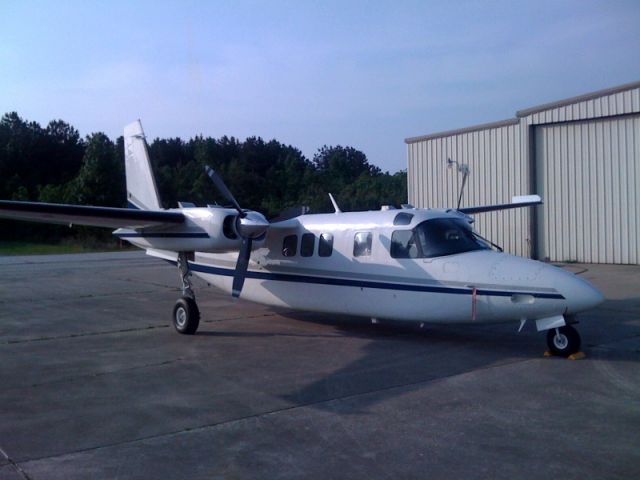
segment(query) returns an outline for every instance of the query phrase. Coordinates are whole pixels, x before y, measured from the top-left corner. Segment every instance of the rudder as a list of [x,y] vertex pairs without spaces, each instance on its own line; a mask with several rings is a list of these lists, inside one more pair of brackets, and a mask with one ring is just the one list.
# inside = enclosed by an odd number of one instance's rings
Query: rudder
[[161,205],[157,188],[151,166],[141,122],[138,120],[124,127],[125,168],[126,172],[127,202],[130,208],[146,210],[161,210]]

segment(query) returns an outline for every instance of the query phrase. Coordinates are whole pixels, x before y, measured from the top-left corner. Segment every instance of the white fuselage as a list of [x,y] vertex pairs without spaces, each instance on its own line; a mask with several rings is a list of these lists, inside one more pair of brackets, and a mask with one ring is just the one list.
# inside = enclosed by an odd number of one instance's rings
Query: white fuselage
[[[483,323],[545,318],[574,313],[593,307],[602,301],[602,295],[588,283],[570,273],[551,265],[494,251],[487,248],[426,258],[394,258],[391,253],[393,238],[402,237],[402,230],[411,230],[427,220],[445,218],[468,221],[463,215],[442,210],[408,209],[402,210],[305,215],[271,225],[265,239],[254,246],[241,298],[269,305],[312,311],[421,322],[444,323]],[[209,283],[230,293],[238,253],[197,253],[190,263],[191,271]],[[406,214],[400,223],[396,225],[399,212]],[[329,254],[327,245],[329,237],[333,241]]]
[[471,207],[458,210],[412,209],[341,213],[334,201],[335,214],[304,215],[271,224],[261,213],[243,209],[217,173],[208,166],[206,172],[232,207],[180,205],[177,209],[162,210],[141,125],[138,120],[124,128],[128,209],[0,200],[0,216],[12,219],[116,228],[114,235],[146,250],[148,254],[176,263],[181,273],[183,297],[174,308],[174,323],[180,333],[194,333],[198,324],[197,307],[189,280],[190,271],[223,290],[249,300],[269,305],[322,312],[421,322],[454,323],[479,323],[535,320],[538,330],[557,330],[552,348],[562,352],[571,336],[572,349],[579,348],[579,338],[559,332],[574,313],[596,306],[603,300],[602,294],[585,281],[554,266],[493,251],[486,242],[471,231],[471,218],[464,213],[479,213],[541,204],[538,196],[516,197],[508,204]]

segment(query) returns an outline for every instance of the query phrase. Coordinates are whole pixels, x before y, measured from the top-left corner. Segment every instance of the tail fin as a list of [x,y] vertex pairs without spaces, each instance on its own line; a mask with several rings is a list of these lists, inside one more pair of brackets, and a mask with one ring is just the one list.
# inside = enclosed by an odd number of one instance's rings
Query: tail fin
[[161,210],[161,205],[157,188],[152,171],[142,126],[139,120],[128,125],[124,129],[125,166],[126,174],[127,198],[129,207],[144,210]]

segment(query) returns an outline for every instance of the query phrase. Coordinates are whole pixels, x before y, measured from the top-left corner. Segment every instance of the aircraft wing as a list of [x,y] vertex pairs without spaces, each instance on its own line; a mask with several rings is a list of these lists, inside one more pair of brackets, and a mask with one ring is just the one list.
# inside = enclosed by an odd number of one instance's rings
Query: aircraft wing
[[179,224],[185,221],[184,215],[179,212],[140,210],[125,208],[102,207],[30,202],[0,200],[0,218],[70,225],[83,225],[113,228],[138,228],[171,224]]
[[486,212],[525,207],[539,205],[543,203],[541,197],[538,195],[528,195],[524,196],[514,196],[511,203],[494,205],[471,207],[460,208],[457,210],[465,214],[473,214]]

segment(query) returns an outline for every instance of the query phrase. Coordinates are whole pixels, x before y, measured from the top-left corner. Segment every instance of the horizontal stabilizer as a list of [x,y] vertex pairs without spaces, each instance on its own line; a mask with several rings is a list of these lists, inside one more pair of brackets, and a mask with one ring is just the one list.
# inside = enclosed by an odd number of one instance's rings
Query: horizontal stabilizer
[[543,203],[541,197],[538,195],[528,195],[524,196],[514,196],[512,199],[512,203],[504,204],[470,207],[460,208],[457,210],[465,214],[474,214],[509,209],[540,205]]
[[184,214],[177,212],[140,210],[125,208],[102,207],[30,202],[0,200],[0,218],[72,225],[70,224],[114,228],[138,228],[171,224],[179,224],[185,221]]
[[152,248],[146,248],[146,254],[153,257],[162,259],[170,262],[177,263],[178,259],[178,252],[171,251]]

